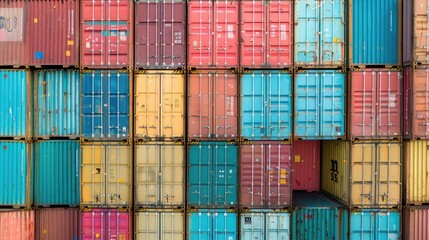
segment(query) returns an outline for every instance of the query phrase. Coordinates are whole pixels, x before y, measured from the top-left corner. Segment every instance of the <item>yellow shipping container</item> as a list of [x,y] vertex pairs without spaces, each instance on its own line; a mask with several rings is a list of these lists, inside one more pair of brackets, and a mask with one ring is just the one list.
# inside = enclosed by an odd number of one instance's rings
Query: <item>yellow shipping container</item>
[[418,140],[414,141],[407,141],[404,143],[405,169],[404,174],[405,174],[405,195],[406,193],[405,200],[407,204],[421,205],[423,203],[429,203],[429,140]]
[[345,204],[350,207],[367,208],[365,207],[374,208],[395,207],[401,205],[401,155],[402,143],[394,141],[364,141],[360,142],[338,141],[324,141],[322,144],[322,190],[336,197]]
[[184,139],[185,109],[185,74],[173,71],[137,71],[135,77],[135,137],[140,139],[161,140]]
[[172,210],[149,210],[139,211],[137,210],[135,214],[135,240],[158,239],[166,239],[183,240],[185,231],[184,226],[184,213]]

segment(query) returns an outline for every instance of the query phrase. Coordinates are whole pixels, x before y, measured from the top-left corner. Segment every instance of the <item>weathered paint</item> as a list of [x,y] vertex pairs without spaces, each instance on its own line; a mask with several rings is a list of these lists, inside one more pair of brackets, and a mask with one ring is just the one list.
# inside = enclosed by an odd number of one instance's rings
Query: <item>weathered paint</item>
[[238,220],[237,213],[228,211],[223,209],[200,209],[196,212],[192,212],[188,213],[188,225],[187,235],[189,240],[200,240],[204,239],[211,240],[237,240],[237,230]]
[[350,220],[349,239],[352,240],[374,239],[375,240],[400,240],[402,232],[401,231],[401,213],[395,210],[383,209],[362,209],[358,211],[352,211],[350,214]]
[[78,240],[80,235],[79,231],[80,225],[80,213],[79,209],[75,208],[42,208],[36,210],[35,225],[36,239],[45,240]]
[[241,213],[240,218],[241,225],[240,226],[240,239],[245,240],[253,240],[257,239],[264,240],[269,240],[273,239],[280,240],[289,240],[291,235],[290,226],[290,213],[286,212],[281,212],[270,209],[261,209],[257,210],[252,210],[251,212]]
[[135,240],[146,240],[150,239],[157,240],[166,240],[170,239],[175,240],[181,240],[185,239],[185,216],[183,212],[173,210],[169,209],[156,209],[158,210],[153,209],[149,210],[145,210],[139,211],[138,209],[135,213]]
[[0,240],[35,240],[34,229],[35,222],[34,215],[34,210],[0,210]]
[[292,185],[293,190],[302,190],[310,192],[319,191],[320,189],[320,163],[321,159],[320,152],[320,145],[321,141],[294,141],[293,143],[292,166],[293,167],[292,174]]

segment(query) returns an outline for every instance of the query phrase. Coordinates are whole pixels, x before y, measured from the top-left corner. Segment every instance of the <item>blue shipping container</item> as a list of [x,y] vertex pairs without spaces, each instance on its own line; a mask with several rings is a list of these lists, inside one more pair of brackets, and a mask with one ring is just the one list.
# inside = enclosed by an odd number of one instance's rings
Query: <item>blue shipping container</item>
[[52,205],[64,205],[75,206],[79,205],[80,197],[80,177],[79,173],[80,169],[80,146],[79,142],[71,140],[56,140],[52,141],[35,142],[35,180],[34,184],[35,190],[35,204],[39,206]]
[[79,95],[80,88],[79,85],[80,77],[79,70],[41,70],[36,72],[36,77],[35,86],[36,90],[35,107],[35,136],[38,137],[62,136],[73,137],[77,137],[80,135],[79,130]]
[[292,134],[292,74],[274,70],[272,71],[254,71],[251,73],[242,74],[241,85],[241,137],[256,140],[279,140],[290,139]]
[[294,192],[293,195],[293,214],[292,229],[293,233],[292,235],[294,240],[305,239],[319,239],[342,240],[348,238],[348,212],[347,208],[334,200],[320,193]]
[[397,240],[401,239],[401,214],[394,210],[368,209],[362,209],[357,212],[352,212],[350,216],[350,240],[360,240],[364,239],[383,240]]
[[309,70],[296,74],[295,83],[295,105],[294,138],[306,140],[329,139],[345,138],[345,96],[346,80],[345,73],[332,70]]
[[295,65],[300,66],[322,67],[345,66],[345,61],[345,0],[330,0],[326,1],[314,0],[307,0],[305,1],[295,1],[295,61]]
[[238,182],[237,177],[238,147],[235,143],[221,142],[202,142],[198,144],[193,144],[189,146],[188,173],[188,204],[196,206],[231,206],[237,204],[237,186]]
[[240,218],[241,224],[240,239],[245,240],[269,240],[273,239],[280,240],[290,240],[290,213],[284,212],[276,212],[272,210],[266,209],[262,209],[260,210],[253,210],[250,212],[240,214]]
[[217,209],[217,210],[212,209],[212,210],[203,209],[196,212],[192,212],[188,214],[188,240],[237,240],[237,214],[234,212],[229,212],[226,210]]
[[95,140],[113,140],[128,139],[130,132],[130,77],[129,73],[125,71],[109,70],[96,70],[83,73],[81,77],[82,81],[82,97],[81,101],[82,105],[82,137]]

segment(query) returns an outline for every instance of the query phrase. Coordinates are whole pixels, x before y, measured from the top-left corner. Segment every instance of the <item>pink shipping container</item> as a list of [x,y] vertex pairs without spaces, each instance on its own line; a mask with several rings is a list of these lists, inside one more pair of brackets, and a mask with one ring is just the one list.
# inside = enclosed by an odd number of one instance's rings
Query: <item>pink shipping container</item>
[[292,178],[292,186],[293,190],[301,190],[310,192],[319,191],[320,189],[320,141],[294,141],[293,144],[293,148],[292,165],[293,169]]
[[238,25],[239,7],[238,0],[206,0],[202,1],[198,0],[190,0],[188,3],[188,67],[203,68],[222,68],[229,69],[234,67],[238,67]]
[[80,240],[92,240],[96,239],[105,240],[132,240],[132,221],[131,223],[132,216],[129,212],[123,211],[116,209],[92,209],[89,211],[85,211],[81,212],[81,235]]
[[34,211],[26,210],[0,210],[0,240],[35,240],[34,231]]
[[402,112],[402,72],[397,70],[381,69],[367,69],[363,70],[351,71],[351,79],[349,85],[349,126],[350,139],[390,139],[394,138],[398,139],[402,138],[401,124]]
[[0,29],[0,65],[5,66],[44,66],[48,65],[73,66],[78,66],[79,34],[79,0],[69,0],[65,1],[57,0],[36,1],[10,0],[10,1],[0,1],[0,14],[1,18]]
[[293,40],[292,31],[293,28],[292,1],[257,1],[245,0],[241,2],[241,39],[241,47],[240,64],[242,67],[255,68],[282,68],[289,67],[292,63]]
[[81,34],[80,38],[81,50],[80,55],[81,67],[88,68],[127,68],[131,67],[132,63],[133,32],[130,24],[133,20],[132,1],[124,0],[117,0],[113,1],[101,0],[96,1],[88,0],[81,0]]
[[79,237],[79,225],[80,221],[79,216],[80,210],[76,208],[44,208],[36,210],[36,218],[35,222],[36,228],[36,238],[42,240],[77,240]]
[[429,64],[429,31],[428,27],[429,21],[429,10],[428,12],[429,2],[426,0],[403,0],[403,32],[404,30],[403,39],[403,60],[406,65],[411,65],[415,63],[425,64]]
[[188,75],[188,135],[189,139],[207,140],[212,139],[223,140],[237,138],[238,130],[238,110],[237,106],[238,98],[238,82],[236,74],[228,71],[195,71]]
[[260,208],[274,207],[281,208],[289,207],[291,203],[291,190],[290,175],[291,163],[292,145],[287,144],[283,144],[279,141],[258,141],[256,142],[243,142],[240,146],[240,205],[245,207]]
[[429,208],[426,206],[422,206],[420,207],[408,207],[404,208],[403,232],[404,240],[424,240],[429,239]]

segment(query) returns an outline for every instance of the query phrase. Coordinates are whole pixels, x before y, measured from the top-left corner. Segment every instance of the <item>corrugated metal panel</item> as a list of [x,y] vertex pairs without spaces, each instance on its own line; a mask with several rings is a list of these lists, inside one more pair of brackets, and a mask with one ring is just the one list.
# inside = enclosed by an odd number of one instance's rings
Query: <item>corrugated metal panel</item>
[[219,209],[215,210],[202,209],[195,212],[188,213],[188,228],[187,232],[189,240],[215,239],[224,240],[237,240],[237,220],[238,222],[237,214],[233,212],[229,212],[226,210]]
[[306,140],[321,139],[336,139],[345,137],[345,96],[346,80],[345,73],[332,70],[310,70],[296,73],[295,84],[295,99],[294,138]]
[[2,210],[0,213],[0,240],[35,240],[34,231],[34,211],[22,210]]
[[320,190],[320,141],[293,141],[293,148],[292,163],[293,169],[292,180],[293,190],[303,190],[311,192]]
[[36,218],[35,223],[36,239],[45,240],[78,240],[80,233],[79,234],[80,224],[80,214],[79,209],[73,208],[45,208],[36,210]]
[[32,109],[33,111],[32,102],[32,84],[30,71],[26,70],[0,70],[0,88],[8,92],[8,94],[0,94],[0,137],[23,138],[31,138],[32,134]]
[[428,4],[427,0],[403,0],[403,15],[404,33],[403,37],[404,55],[404,63],[412,65],[412,63],[429,64],[429,39],[428,20],[429,16],[428,9]]
[[131,203],[132,199],[132,179],[131,150],[131,145],[114,143],[110,144],[102,143],[93,143],[81,144],[81,205],[88,206],[107,206],[111,207],[124,206],[128,207]]
[[241,55],[240,64],[242,67],[257,68],[283,68],[292,65],[293,37],[292,31],[293,27],[292,16],[292,0],[284,1],[241,1],[240,5],[241,17],[240,22],[241,26],[241,45]]
[[35,177],[34,181],[35,193],[35,204],[39,206],[42,205],[79,205],[80,197],[79,183],[80,157],[80,145],[78,141],[64,140],[52,140],[54,141],[35,142]]
[[277,212],[270,209],[263,209],[259,210],[253,210],[252,212],[244,213],[240,214],[240,219],[241,223],[240,230],[240,239],[245,240],[254,240],[258,239],[262,240],[266,239],[269,240],[273,239],[280,240],[289,240],[291,235],[290,228],[290,213],[284,212]]
[[322,67],[345,66],[345,61],[345,0],[330,0],[326,1],[312,0],[295,0],[295,65],[300,66]]
[[270,140],[279,140],[290,139],[292,134],[292,74],[274,70],[272,71],[254,71],[251,73],[246,73],[242,75],[241,84],[241,137],[250,139],[259,140],[265,139]]
[[429,172],[429,165],[428,161],[429,155],[429,140],[417,140],[415,141],[408,141],[404,142],[405,172],[404,170],[405,189],[406,189],[404,198],[407,204],[418,204],[429,203],[429,177],[427,173]]
[[429,209],[427,206],[421,207],[408,207],[404,209],[403,214],[404,219],[403,222],[403,229],[404,235],[403,233],[404,240],[414,240],[429,239],[429,230],[428,225],[429,213]]
[[157,1],[135,0],[135,14],[136,18],[135,23],[135,64],[136,68],[158,68],[162,69],[175,68],[180,68],[185,67],[186,63],[186,4],[184,0],[166,1]]
[[400,42],[402,38],[401,16],[400,11],[402,8],[402,0],[351,0],[349,6],[350,28],[349,32],[350,36],[349,53],[349,65],[400,65],[402,62],[402,47]]
[[292,145],[283,144],[275,141],[265,142],[258,141],[248,145],[244,144],[240,144],[240,205],[248,207],[257,207],[284,208],[290,206],[291,202],[291,180],[290,176],[291,168]]
[[188,205],[195,206],[215,206],[220,207],[237,205],[237,191],[238,179],[237,170],[238,148],[237,144],[226,142],[202,142],[198,144],[193,144],[189,146],[188,165]]
[[146,240],[150,239],[157,240],[166,240],[170,239],[175,240],[183,240],[185,237],[185,217],[183,212],[176,212],[173,210],[143,210],[145,211],[135,212],[135,240]]
[[85,71],[81,76],[82,95],[81,104],[81,131],[83,138],[106,140],[128,139],[130,135],[130,105],[130,89],[132,88],[129,73],[122,71],[105,71],[96,70],[92,71]]
[[86,212],[81,212],[81,225],[80,240],[92,240],[96,239],[105,240],[109,239],[110,240],[114,239],[119,240],[132,240],[132,226],[131,222],[132,217],[129,212],[122,212],[116,209],[93,209]]
[[80,109],[79,105],[80,91],[80,75],[78,70],[38,70],[35,75],[35,88],[34,105],[35,109],[34,114],[34,125],[35,137],[67,136],[68,137],[78,137],[80,133],[79,125]]
[[135,156],[134,160],[135,164],[135,197],[134,201],[137,206],[165,206],[184,206],[185,166],[185,149],[184,145],[164,142],[153,142],[155,143],[135,144]]
[[211,139],[222,140],[237,138],[238,134],[238,82],[237,75],[226,71],[199,71],[188,75],[188,131],[188,139],[202,139],[207,140]]
[[370,209],[367,209],[356,212],[351,212],[350,217],[350,240],[375,239],[397,240],[401,240],[401,214],[393,210]]
[[184,128],[185,122],[185,75],[181,73],[176,73],[172,71],[144,71],[135,75],[135,100],[136,104],[135,109],[136,114],[135,119],[135,137],[151,140],[161,140],[184,139],[185,132]]
[[[402,21],[403,27],[403,39],[402,37],[403,45],[403,63],[408,65],[412,62],[414,52],[413,48],[414,46],[413,41],[414,43],[414,39],[412,36],[413,32],[413,23],[414,19],[412,7],[413,3],[416,0],[402,0],[403,4],[403,13],[402,11],[403,17],[403,23]],[[427,0],[422,0],[425,1]]]

